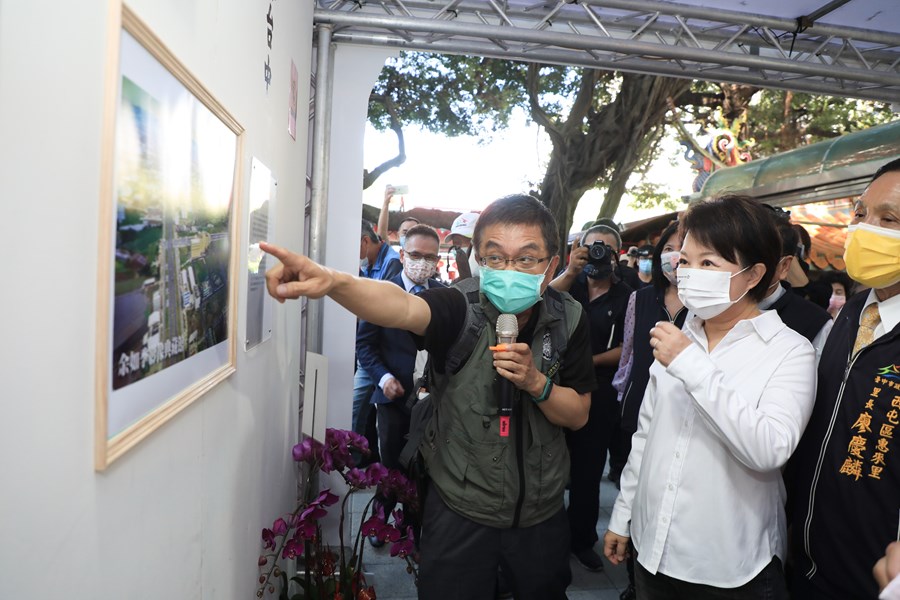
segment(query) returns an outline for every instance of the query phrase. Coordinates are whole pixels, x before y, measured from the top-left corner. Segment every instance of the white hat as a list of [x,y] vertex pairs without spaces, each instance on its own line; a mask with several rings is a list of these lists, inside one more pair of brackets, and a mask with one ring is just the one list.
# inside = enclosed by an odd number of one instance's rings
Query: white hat
[[451,235],[456,234],[470,238],[473,236],[475,224],[478,218],[478,213],[472,212],[462,213],[453,221],[450,232]]

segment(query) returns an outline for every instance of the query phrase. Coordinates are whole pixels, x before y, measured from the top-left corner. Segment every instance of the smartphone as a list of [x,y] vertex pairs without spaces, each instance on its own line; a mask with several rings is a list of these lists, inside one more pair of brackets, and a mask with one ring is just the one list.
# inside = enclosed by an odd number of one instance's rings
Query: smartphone
[[409,189],[408,185],[395,185],[393,186],[394,190],[394,195],[405,195],[409,193]]

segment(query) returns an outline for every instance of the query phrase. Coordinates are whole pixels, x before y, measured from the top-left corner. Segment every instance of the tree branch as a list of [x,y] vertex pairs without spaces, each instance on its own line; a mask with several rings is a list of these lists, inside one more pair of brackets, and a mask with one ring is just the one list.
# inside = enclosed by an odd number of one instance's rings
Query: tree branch
[[395,105],[389,95],[376,95],[374,94],[370,96],[370,100],[382,104],[389,115],[391,122],[390,127],[396,134],[398,141],[398,152],[396,156],[380,164],[374,169],[370,171],[364,169],[363,178],[363,189],[370,187],[382,174],[391,169],[401,165],[406,161],[405,146],[405,142],[402,128]]
[[554,145],[561,148],[564,142],[564,138],[562,132],[546,112],[540,105],[539,98],[539,73],[540,65],[536,63],[529,63],[526,76],[526,89],[528,96],[531,118],[546,130]]
[[591,69],[583,69],[579,89],[568,116],[565,125],[566,130],[572,131],[580,129],[584,120],[587,116],[589,111],[593,107],[594,89],[598,81],[598,71]]
[[724,99],[724,93],[700,92],[695,92],[689,90],[679,96],[675,105],[679,107],[691,106],[700,107],[719,107]]
[[669,107],[673,114],[671,122],[679,133],[679,137],[693,148],[693,150],[707,159],[720,168],[728,166],[701,146],[687,129],[681,119],[675,103],[671,97],[667,99]]

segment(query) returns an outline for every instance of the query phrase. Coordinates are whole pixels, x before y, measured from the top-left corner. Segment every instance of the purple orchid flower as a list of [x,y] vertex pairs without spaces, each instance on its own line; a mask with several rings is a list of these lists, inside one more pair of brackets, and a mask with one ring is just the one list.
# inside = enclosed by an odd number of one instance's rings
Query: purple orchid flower
[[373,463],[367,467],[366,472],[368,481],[368,485],[372,486],[379,485],[388,475],[390,471],[380,463]]
[[316,521],[322,518],[327,515],[327,511],[323,508],[314,504],[307,507],[301,514],[301,520],[305,521],[309,520],[312,521]]
[[413,532],[411,527],[407,527],[407,536],[391,545],[390,555],[396,557],[405,558],[414,553],[415,548]]
[[303,545],[299,543],[293,539],[289,539],[286,543],[282,552],[282,558],[286,559],[290,558],[294,558],[303,554]]
[[360,529],[363,535],[368,536],[375,536],[379,539],[383,539],[383,532],[385,525],[383,517],[376,514],[374,514],[362,524]]
[[288,530],[287,524],[283,518],[279,518],[274,521],[272,531],[277,536],[282,536],[286,534]]
[[365,488],[369,486],[367,473],[355,467],[348,470],[345,475],[345,479],[350,486],[354,488],[361,489]]
[[274,550],[276,546],[275,539],[275,535],[273,531],[269,529],[265,528],[262,531],[262,538],[265,543],[264,548],[268,550]]
[[331,493],[330,488],[322,491],[316,499],[311,504],[328,507],[336,503],[340,500],[339,496]]

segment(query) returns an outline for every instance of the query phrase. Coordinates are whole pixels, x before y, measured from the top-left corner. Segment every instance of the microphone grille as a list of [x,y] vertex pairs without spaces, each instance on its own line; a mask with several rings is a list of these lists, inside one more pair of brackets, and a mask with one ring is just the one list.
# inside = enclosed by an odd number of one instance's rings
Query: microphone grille
[[496,327],[496,332],[498,336],[511,337],[518,337],[518,322],[516,316],[511,314],[500,314],[497,320]]

